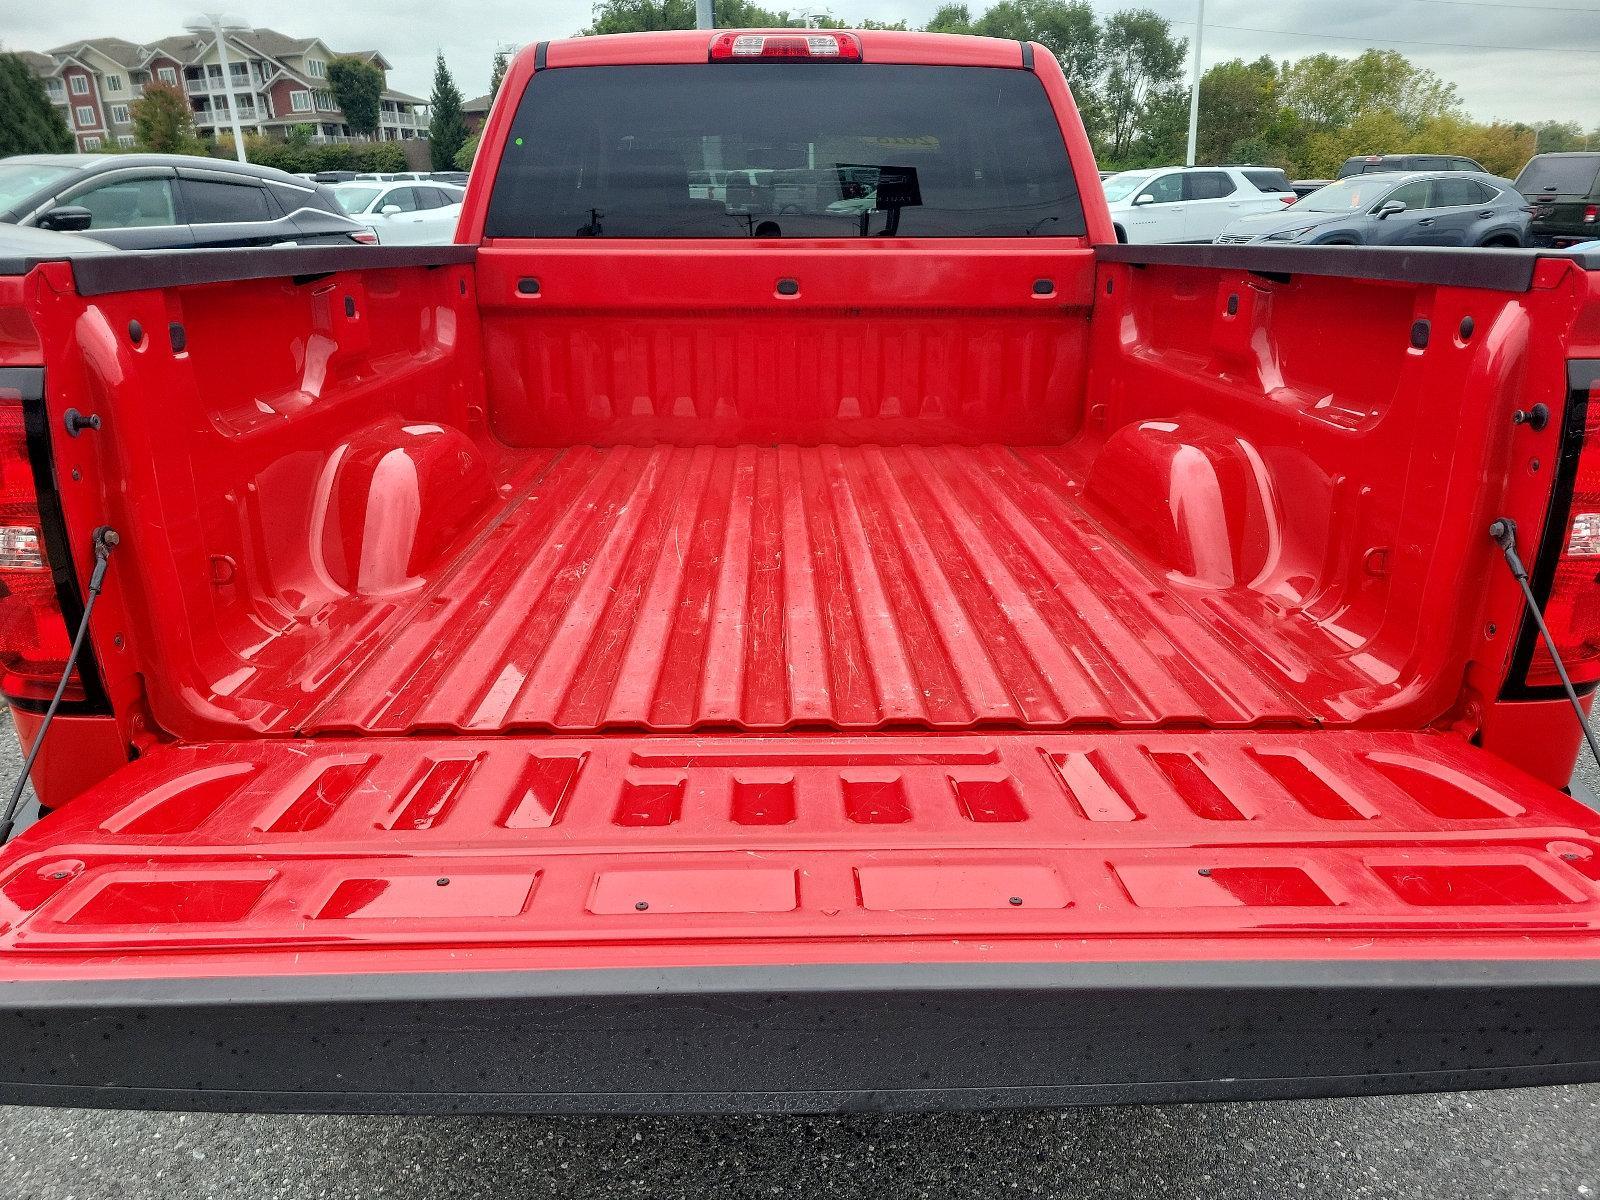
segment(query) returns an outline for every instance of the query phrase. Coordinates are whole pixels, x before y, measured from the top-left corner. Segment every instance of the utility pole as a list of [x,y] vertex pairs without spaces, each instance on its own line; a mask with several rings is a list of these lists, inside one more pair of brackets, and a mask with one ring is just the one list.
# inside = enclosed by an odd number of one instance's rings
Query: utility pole
[[711,29],[715,26],[712,0],[696,0],[696,27],[702,29]]
[[1197,0],[1198,4],[1192,68],[1192,84],[1188,130],[1186,164],[1191,167],[1196,165],[1196,156],[1199,108],[1203,30],[1204,24],[1204,0]]
[[209,13],[189,19],[184,27],[191,32],[214,32],[223,77],[224,93],[228,103],[230,123],[234,140],[236,157],[240,163],[248,162],[238,115],[237,100],[234,90],[231,72],[231,64],[226,45],[227,32],[240,31],[250,28],[242,19],[218,13]]

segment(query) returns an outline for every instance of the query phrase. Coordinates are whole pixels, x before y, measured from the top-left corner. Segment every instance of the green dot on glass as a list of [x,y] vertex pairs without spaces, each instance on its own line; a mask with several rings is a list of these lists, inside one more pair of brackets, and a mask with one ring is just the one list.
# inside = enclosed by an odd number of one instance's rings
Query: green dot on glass
[[519,146],[523,145],[523,138],[517,137],[515,140],[515,145]]

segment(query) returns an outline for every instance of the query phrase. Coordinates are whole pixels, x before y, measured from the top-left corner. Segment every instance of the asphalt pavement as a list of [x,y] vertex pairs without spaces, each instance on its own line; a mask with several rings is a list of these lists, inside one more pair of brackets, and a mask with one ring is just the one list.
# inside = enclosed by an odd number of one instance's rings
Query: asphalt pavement
[[[352,1198],[542,1197],[629,1198],[724,1197],[1103,1197],[1600,1197],[1600,1085],[1397,1097],[884,1117],[602,1118],[424,1118],[239,1116],[0,1108],[0,1197],[57,1200]],[[17,751],[8,731],[0,741],[0,781],[15,777]],[[1579,774],[1600,786],[1592,763]]]

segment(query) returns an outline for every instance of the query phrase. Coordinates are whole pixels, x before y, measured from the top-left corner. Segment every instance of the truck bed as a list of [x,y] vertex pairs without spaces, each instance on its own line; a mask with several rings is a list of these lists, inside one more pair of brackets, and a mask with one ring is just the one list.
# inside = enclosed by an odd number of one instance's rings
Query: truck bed
[[743,729],[1302,725],[1339,717],[1342,696],[1373,685],[1314,623],[1173,582],[1124,549],[1083,509],[1074,455],[1063,447],[940,446],[573,447],[535,457],[532,472],[440,577],[379,629],[332,650],[341,660],[302,664],[306,676],[343,680],[297,722],[300,731]]

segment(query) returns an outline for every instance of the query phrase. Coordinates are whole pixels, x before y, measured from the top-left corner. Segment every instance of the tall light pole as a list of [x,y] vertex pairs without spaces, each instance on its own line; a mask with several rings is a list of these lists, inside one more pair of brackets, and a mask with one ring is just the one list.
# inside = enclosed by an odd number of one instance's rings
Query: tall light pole
[[702,29],[711,29],[715,27],[712,0],[696,0],[696,27]]
[[238,117],[237,104],[233,89],[230,58],[226,47],[226,34],[251,28],[242,19],[220,13],[207,13],[192,18],[185,22],[185,29],[191,32],[200,33],[210,32],[214,34],[222,72],[237,160],[242,163],[248,162]]
[[1198,0],[1198,8],[1194,44],[1192,71],[1192,83],[1187,143],[1186,166],[1196,166],[1196,156],[1199,108],[1202,47],[1204,20],[1204,0]]

